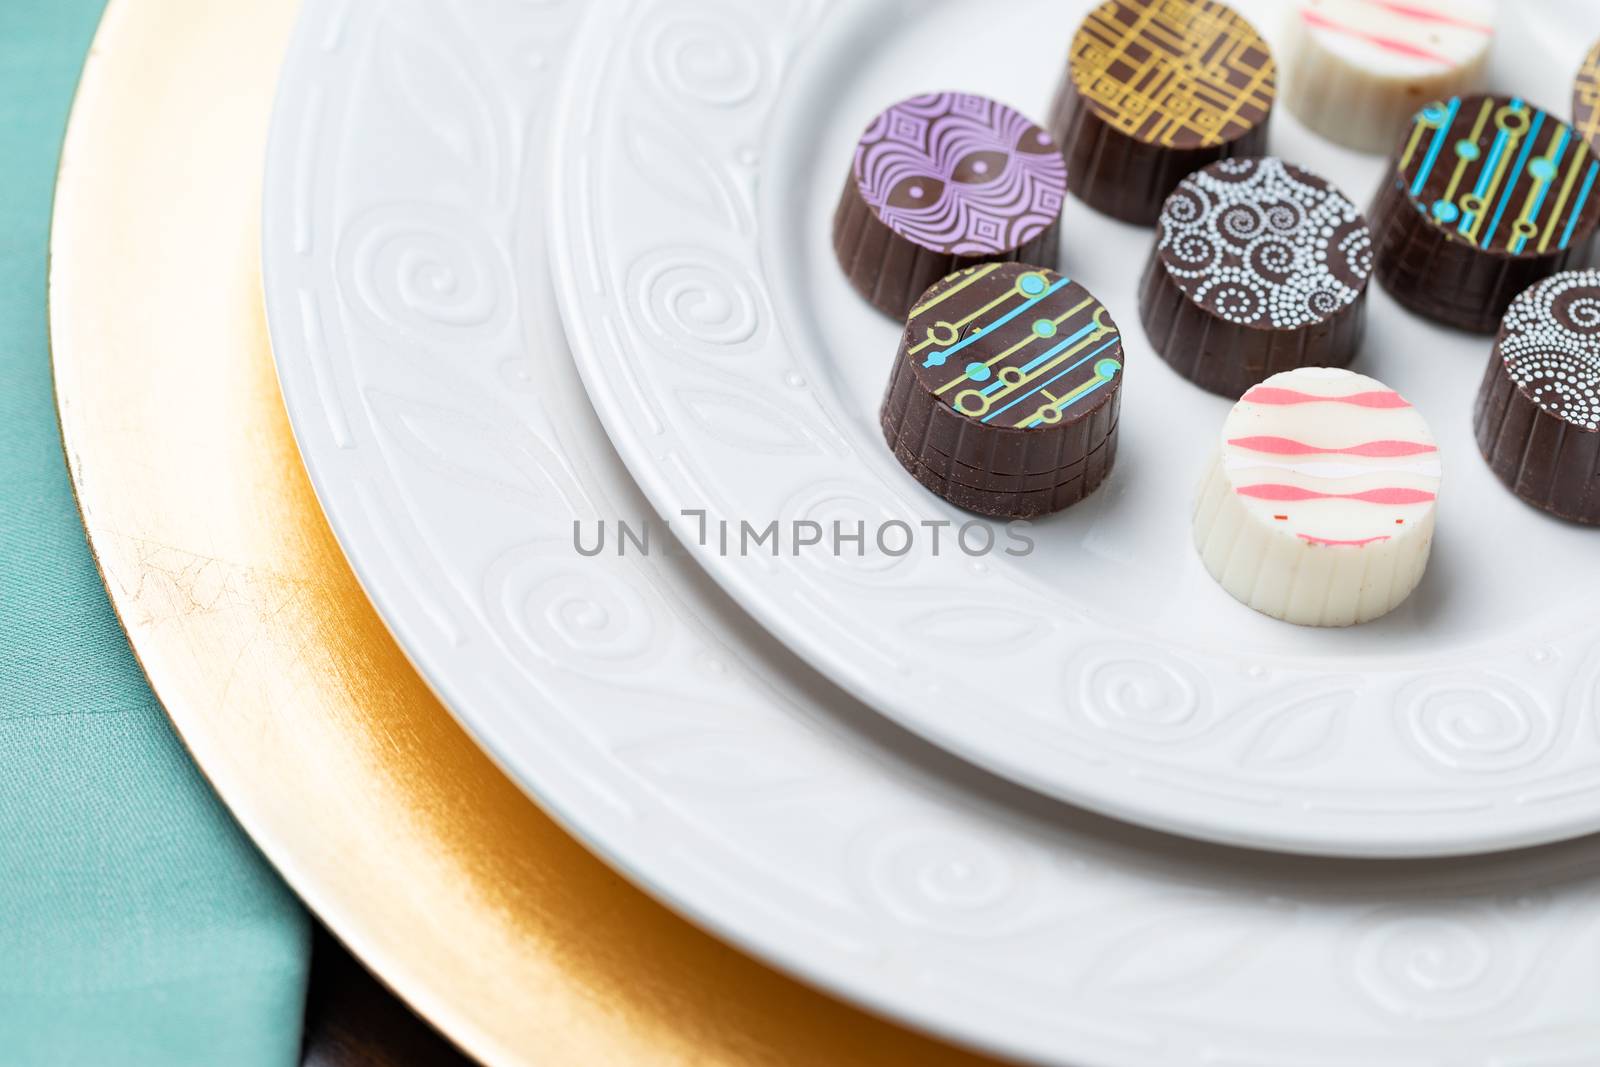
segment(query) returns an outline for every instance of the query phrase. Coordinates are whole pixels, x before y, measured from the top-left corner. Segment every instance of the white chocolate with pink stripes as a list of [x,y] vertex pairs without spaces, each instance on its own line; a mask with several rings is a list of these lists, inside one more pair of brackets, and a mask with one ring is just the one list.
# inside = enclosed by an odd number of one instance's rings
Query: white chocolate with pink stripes
[[1195,517],[1195,540],[1206,569],[1233,596],[1263,613],[1303,625],[1338,626],[1367,621],[1388,613],[1409,596],[1422,577],[1430,553],[1441,470],[1436,442],[1424,419],[1402,396],[1375,380],[1343,369],[1303,368],[1274,376],[1244,395],[1225,422],[1218,453],[1203,488]]
[[1376,77],[1411,78],[1432,76],[1483,60],[1492,38],[1495,7],[1489,0],[1298,0],[1297,18],[1329,54]]
[[1492,0],[1294,0],[1290,8],[1286,100],[1291,111],[1312,129],[1341,144],[1371,152],[1391,151],[1411,114],[1430,101],[1465,94],[1480,88],[1491,47],[1496,9]]

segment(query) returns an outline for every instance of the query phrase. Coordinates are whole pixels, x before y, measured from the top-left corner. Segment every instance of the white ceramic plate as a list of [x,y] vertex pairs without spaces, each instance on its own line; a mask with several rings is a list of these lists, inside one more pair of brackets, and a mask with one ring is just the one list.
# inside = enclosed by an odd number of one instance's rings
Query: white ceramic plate
[[[1468,853],[1556,839],[1600,829],[1600,734],[1587,678],[1600,652],[1600,533],[1554,521],[1516,502],[1491,476],[1471,440],[1470,414],[1489,344],[1409,317],[1373,285],[1370,336],[1356,368],[1399,388],[1432,421],[1447,469],[1434,562],[1420,591],[1388,619],[1344,631],[1300,629],[1262,617],[1236,603],[1205,574],[1190,541],[1191,502],[1230,404],[1184,383],[1154,355],[1139,329],[1136,284],[1153,237],[1069,201],[1063,228],[1063,268],[1107,303],[1129,340],[1118,463],[1108,484],[1080,506],[1034,525],[1031,556],[972,559],[921,537],[910,556],[723,552],[717,538],[700,546],[695,522],[680,524],[708,570],[775,634],[852,693],[947,749],[1035,789],[1116,816],[1186,834],[1278,850],[1374,856]],[[629,467],[663,515],[699,508],[733,526],[805,519],[910,523],[971,519],[919,488],[885,448],[875,417],[901,329],[854,296],[831,253],[830,221],[858,133],[882,106],[915,92],[953,88],[987,93],[1043,116],[1073,32],[1092,0],[728,4],[725,0],[606,0],[581,50],[557,142],[552,235],[565,320],[589,391]],[[1518,3],[1501,37],[1494,78],[1564,114],[1584,40],[1600,29],[1600,9],[1584,13],[1589,33],[1552,30],[1556,7]],[[1273,150],[1323,173],[1365,204],[1383,176],[1383,162],[1326,145],[1278,109]],[[1265,31],[1281,26],[1283,3],[1240,3]]]
[[[836,691],[763,634],[684,556],[581,559],[567,548],[573,517],[637,518],[647,510],[588,405],[558,328],[544,260],[542,130],[580,6],[482,0],[309,0],[285,72],[268,165],[265,266],[274,349],[297,436],[323,504],[363,583],[425,675],[500,763],[584,840],[661,899],[778,966],[912,1024],[988,1050],[1075,1067],[1321,1067],[1359,1062],[1548,1066],[1582,1063],[1600,1043],[1600,846],[1572,845],[1486,861],[1354,866],[1229,851],[1114,824],[1005,785],[937,752]],[[674,36],[672,16],[646,18],[653,40]]]

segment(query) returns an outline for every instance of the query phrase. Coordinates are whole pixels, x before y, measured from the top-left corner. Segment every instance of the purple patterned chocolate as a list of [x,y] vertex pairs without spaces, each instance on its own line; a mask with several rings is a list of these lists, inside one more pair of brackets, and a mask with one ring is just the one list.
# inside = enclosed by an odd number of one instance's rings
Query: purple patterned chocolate
[[1059,218],[1067,191],[1067,167],[1058,147],[1048,133],[1014,110],[984,96],[942,93],[915,97],[890,107],[871,124],[858,146],[852,171],[860,194],[877,218],[895,233],[933,252],[957,256],[995,256],[1014,251],[1040,235]]

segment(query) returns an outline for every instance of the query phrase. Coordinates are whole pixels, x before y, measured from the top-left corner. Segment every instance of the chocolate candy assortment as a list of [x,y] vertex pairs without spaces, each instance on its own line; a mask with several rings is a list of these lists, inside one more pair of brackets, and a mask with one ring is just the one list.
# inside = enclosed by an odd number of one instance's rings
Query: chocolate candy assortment
[[1430,554],[1442,465],[1428,422],[1400,393],[1347,369],[1362,347],[1370,278],[1409,311],[1450,327],[1497,336],[1473,415],[1477,441],[1490,469],[1520,499],[1564,520],[1600,526],[1600,271],[1589,270],[1600,214],[1600,45],[1577,75],[1571,124],[1518,96],[1480,93],[1493,33],[1487,0],[1296,0],[1288,6],[1287,107],[1311,130],[1348,148],[1391,152],[1389,171],[1366,215],[1327,179],[1267,152],[1268,129],[1279,90],[1279,67],[1260,32],[1218,0],[1106,0],[1087,15],[1066,50],[1065,70],[1045,126],[985,96],[946,93],[916,97],[887,108],[861,137],[835,218],[834,247],[847,278],[872,305],[906,323],[879,417],[887,445],[915,480],[958,507],[996,518],[1035,518],[1074,505],[1103,483],[1115,461],[1127,344],[1110,309],[1054,267],[1066,193],[1110,217],[1156,228],[1140,284],[1139,319],[1157,356],[1196,387],[1239,401],[1221,428],[1192,522],[1200,561],[1223,589],[1261,613],[1305,626],[1345,626],[1377,619],[1403,602],[1421,581]]

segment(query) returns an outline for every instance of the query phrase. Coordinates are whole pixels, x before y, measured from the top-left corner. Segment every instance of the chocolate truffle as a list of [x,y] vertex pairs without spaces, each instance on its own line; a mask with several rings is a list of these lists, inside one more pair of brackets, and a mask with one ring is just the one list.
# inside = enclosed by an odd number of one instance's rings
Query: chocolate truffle
[[960,507],[994,517],[1029,518],[1066,508],[1094,490],[1109,473],[1115,454],[1123,360],[1121,334],[1106,309],[1081,286],[1049,269],[1008,263],[970,268],[945,278],[928,290],[911,312],[879,416],[886,440],[903,466],[927,488]]
[[1050,135],[1011,108],[980,95],[942,93],[915,97],[890,107],[873,121],[859,142],[834,222],[834,247],[841,265],[855,288],[875,307],[902,320],[919,294],[951,272],[986,262],[1017,261],[1052,263],[1056,260],[1060,216],[1067,192],[1066,163]]
[[1291,112],[1314,131],[1335,142],[1357,150],[1376,153],[1388,152],[1417,109],[1431,101],[1477,91],[1483,82],[1493,36],[1494,6],[1487,0],[1294,0],[1290,21],[1285,102]]
[[1600,151],[1600,43],[1597,43],[1587,55],[1575,80],[1573,98],[1573,124],[1576,131],[1594,151]]
[[1594,187],[1600,161],[1568,125],[1518,98],[1477,95],[1430,104],[1417,114],[1398,147],[1391,178],[1385,181],[1369,214],[1375,235],[1375,276],[1401,305],[1438,322],[1481,333],[1494,333],[1513,298],[1532,284],[1565,268],[1587,264],[1600,208]]
[[1066,73],[1057,94],[1048,125],[1067,154],[1071,190],[1092,207],[1116,218],[1146,226],[1154,223],[1165,199],[1186,175],[1222,158],[1265,154],[1268,124],[1276,92],[1276,67],[1269,48],[1254,28],[1226,5],[1211,0],[1109,0],[1092,11],[1075,36]]
[[1600,271],[1585,270],[1557,274],[1518,296],[1505,316],[1476,405],[1475,428],[1479,447],[1494,473],[1522,500],[1562,518],[1600,525]]
[[1404,602],[1420,581],[1430,556],[1441,471],[1435,441],[1425,421],[1401,396],[1375,380],[1342,369],[1302,368],[1274,376],[1247,393],[1234,408],[1223,428],[1221,445],[1204,483],[1194,518],[1194,539],[1206,569],[1230,595],[1265,615],[1306,626],[1343,626],[1375,620]]
[[1203,388],[1234,399],[1272,374],[1302,366],[1345,366],[1354,359],[1364,330],[1366,288],[1371,269],[1371,236],[1356,206],[1329,183],[1296,166],[1268,159],[1226,159],[1188,177],[1168,199],[1158,220],[1156,245],[1145,270],[1141,291],[1141,317],[1150,341],[1174,370]]

